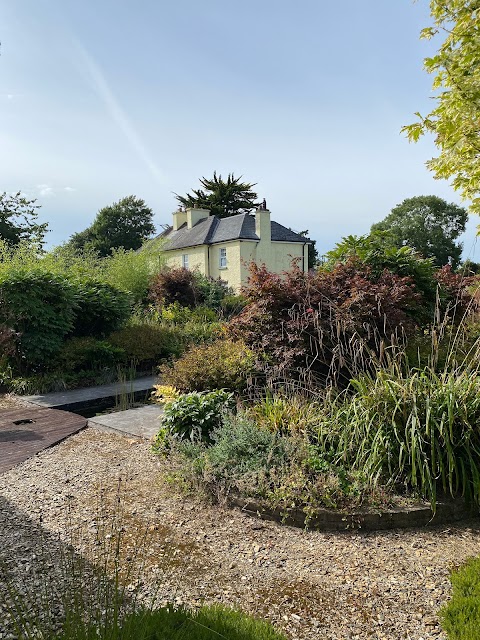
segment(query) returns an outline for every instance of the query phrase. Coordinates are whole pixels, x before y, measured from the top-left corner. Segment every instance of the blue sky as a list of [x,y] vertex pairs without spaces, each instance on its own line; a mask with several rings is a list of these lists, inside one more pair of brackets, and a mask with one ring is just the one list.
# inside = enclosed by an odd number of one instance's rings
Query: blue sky
[[[431,110],[431,78],[422,70],[422,61],[437,45],[419,41],[419,30],[430,23],[427,0],[345,0],[341,3],[318,0],[244,0],[240,3],[227,0],[136,0],[44,0],[3,0],[0,4],[0,192],[21,190],[42,204],[41,218],[50,224],[49,245],[58,244],[89,225],[100,208],[130,194],[142,197],[155,212],[155,224],[168,223],[176,204],[173,192],[182,194],[198,185],[198,177],[233,172],[256,184],[259,197],[265,197],[274,219],[297,230],[309,229],[321,252],[330,249],[343,235],[367,233],[371,224],[383,218],[406,197],[433,194],[458,203],[459,198],[445,181],[435,181],[423,163],[437,153],[431,138],[412,146],[400,133],[401,126],[414,120],[413,112]],[[465,239],[465,254],[474,257],[476,218],[471,219]]]

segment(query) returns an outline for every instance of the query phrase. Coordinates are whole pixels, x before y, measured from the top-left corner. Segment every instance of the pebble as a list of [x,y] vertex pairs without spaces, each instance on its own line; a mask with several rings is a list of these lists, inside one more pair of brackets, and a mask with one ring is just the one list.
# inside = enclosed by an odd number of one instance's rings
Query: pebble
[[[55,573],[55,558],[72,544],[76,552],[95,562],[102,556],[95,541],[102,535],[110,543],[121,530],[129,567],[138,565],[143,574],[136,579],[129,578],[128,586],[146,600],[155,596],[158,603],[172,602],[198,608],[203,602],[220,602],[266,618],[293,640],[368,640],[447,640],[438,622],[437,611],[449,598],[451,589],[448,577],[450,569],[473,555],[480,555],[480,528],[478,522],[413,530],[378,532],[315,533],[252,518],[245,514],[201,502],[199,498],[183,495],[162,478],[171,470],[168,462],[151,454],[148,443],[87,429],[0,476],[0,557],[15,567],[19,578],[35,589],[39,579],[35,568],[48,550],[48,571]],[[1,620],[7,619],[0,600],[0,639],[10,637]]]

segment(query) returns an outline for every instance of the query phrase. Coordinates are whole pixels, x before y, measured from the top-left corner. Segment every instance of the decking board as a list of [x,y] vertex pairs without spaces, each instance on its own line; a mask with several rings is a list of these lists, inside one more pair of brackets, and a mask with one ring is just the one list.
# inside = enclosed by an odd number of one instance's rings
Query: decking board
[[62,441],[69,436],[81,430],[87,426],[87,419],[74,413],[54,409],[35,407],[23,407],[12,410],[0,410],[0,474],[21,463],[43,450]]

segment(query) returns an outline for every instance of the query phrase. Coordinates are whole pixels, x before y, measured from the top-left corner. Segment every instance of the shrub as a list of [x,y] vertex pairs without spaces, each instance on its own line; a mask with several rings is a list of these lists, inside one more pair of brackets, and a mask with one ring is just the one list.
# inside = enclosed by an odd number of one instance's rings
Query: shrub
[[331,272],[305,273],[295,266],[283,276],[269,272],[265,267],[252,266],[248,284],[244,292],[248,300],[247,307],[227,325],[227,336],[243,339],[248,347],[258,353],[265,352],[275,364],[278,375],[297,376],[297,370],[320,376],[323,382],[345,380],[344,385],[354,375],[370,367],[372,357],[378,356],[395,335],[411,334],[415,328],[414,316],[421,303],[421,297],[415,290],[409,278],[402,278],[386,271],[377,279],[373,278],[371,269],[353,260],[340,264]]
[[280,474],[289,463],[285,439],[278,434],[258,427],[252,420],[242,416],[236,417],[231,416],[225,419],[211,434],[212,445],[208,448],[184,449],[185,454],[196,456],[195,471],[206,484],[227,495],[232,489],[245,495],[265,495],[270,485],[272,476]]
[[194,272],[184,268],[176,268],[174,269],[166,269],[156,275],[150,287],[149,297],[158,308],[178,302],[181,306],[193,308],[201,301],[196,286],[196,282]]
[[265,397],[245,410],[246,414],[261,427],[270,431],[288,435],[297,434],[306,435],[315,429],[318,422],[321,406],[319,402],[309,401],[297,395],[275,394],[267,393]]
[[131,306],[131,299],[126,293],[106,283],[90,279],[73,280],[73,285],[75,289],[75,300],[76,304],[74,325],[72,331],[74,336],[85,336],[104,337],[121,327],[129,317]]
[[63,277],[39,271],[22,271],[19,267],[16,271],[12,269],[0,278],[0,297],[2,301],[0,308],[0,323],[16,333],[17,354],[15,360],[15,368],[17,372],[36,370],[49,366],[58,353],[65,337],[72,329],[74,321],[74,303],[75,291],[73,286]]
[[227,389],[231,391],[239,391],[246,387],[248,376],[252,374],[255,368],[255,358],[253,352],[246,348],[243,343],[226,340],[219,340],[210,344],[193,346],[172,365],[165,365],[160,368],[160,374],[164,382],[184,391],[202,391],[214,389]]
[[129,360],[133,360],[142,365],[152,367],[158,364],[159,361],[172,356],[178,356],[185,350],[183,336],[173,328],[158,325],[148,324],[134,324],[126,327],[110,335],[109,340],[113,345],[122,349]]
[[134,303],[141,304],[147,301],[150,285],[155,275],[163,269],[164,261],[160,248],[153,243],[143,247],[141,251],[129,250],[122,248],[112,250],[112,255],[105,258],[102,264],[105,279],[113,286],[131,294]]
[[90,337],[78,337],[66,341],[62,347],[58,357],[58,364],[64,371],[71,372],[75,372],[113,368],[125,360],[125,354],[124,350],[105,341],[101,341]]
[[202,304],[212,309],[219,310],[223,307],[224,299],[228,296],[232,296],[233,290],[228,286],[226,282],[219,279],[213,279],[197,272],[194,272],[196,290],[198,293],[198,297]]
[[186,439],[208,441],[212,430],[220,424],[224,413],[234,408],[233,394],[220,390],[202,393],[194,392],[182,396],[173,402],[165,406],[162,428],[170,435],[181,440]]
[[451,580],[453,591],[452,599],[440,610],[439,615],[442,625],[448,636],[449,640],[477,640],[480,624],[480,558],[471,558],[466,564],[451,574]]
[[188,307],[182,306],[177,302],[171,304],[165,305],[160,309],[160,320],[179,325],[184,325],[190,322],[214,322],[218,320],[216,312],[211,308],[204,306],[198,306],[192,309]]
[[305,522],[321,507],[340,508],[345,506],[354,507],[366,503],[376,505],[389,503],[389,496],[381,490],[373,491],[365,484],[362,474],[349,472],[339,465],[333,466],[328,459],[319,455],[308,443],[305,438],[297,435],[292,437],[260,427],[248,416],[242,414],[235,417],[227,415],[220,426],[212,432],[210,446],[197,441],[181,443],[175,448],[179,455],[180,475],[186,483],[195,489],[201,488],[217,499],[226,497],[231,494],[262,499],[273,509],[281,509],[286,515],[290,509],[297,507],[305,512]]

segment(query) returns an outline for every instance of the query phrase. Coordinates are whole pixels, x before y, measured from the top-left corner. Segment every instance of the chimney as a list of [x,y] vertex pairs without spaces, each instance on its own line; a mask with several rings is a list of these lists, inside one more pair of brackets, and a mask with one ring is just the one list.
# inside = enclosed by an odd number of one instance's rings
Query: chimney
[[210,211],[206,209],[198,208],[196,205],[192,208],[187,208],[186,212],[187,228],[190,229],[196,225],[200,220],[206,218],[210,216]]
[[173,231],[175,231],[179,229],[186,221],[187,223],[187,214],[185,210],[179,209],[173,213]]
[[271,227],[270,212],[267,208],[259,207],[255,213],[255,234],[259,237],[261,242],[271,242]]

